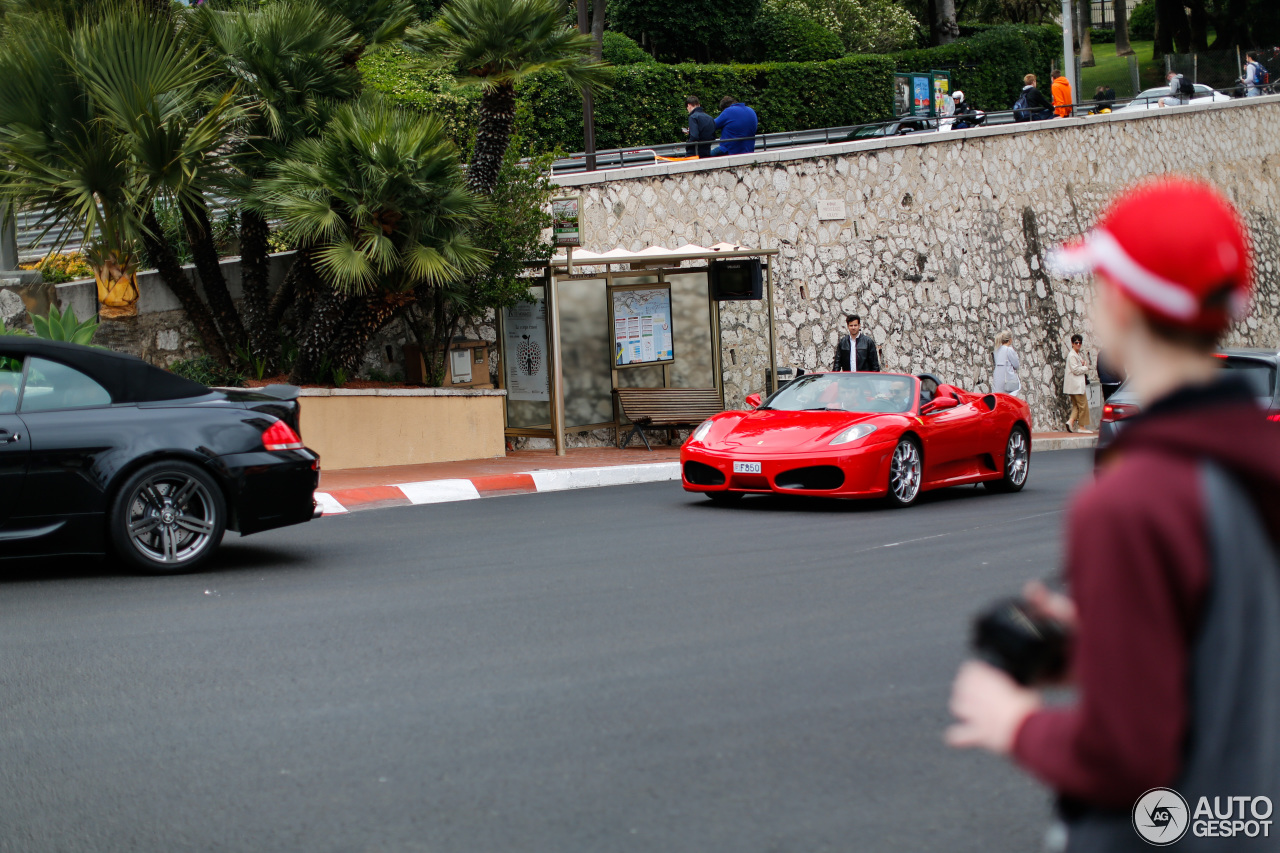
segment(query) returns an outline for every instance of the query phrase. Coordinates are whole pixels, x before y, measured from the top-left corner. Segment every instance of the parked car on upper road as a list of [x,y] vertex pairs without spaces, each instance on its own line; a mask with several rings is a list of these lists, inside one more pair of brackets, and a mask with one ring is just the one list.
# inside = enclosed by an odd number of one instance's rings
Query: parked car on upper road
[[[1112,113],[1139,110],[1169,108],[1160,106],[1161,99],[1170,96],[1171,91],[1168,86],[1160,86],[1142,91],[1125,105],[1113,109]],[[1204,84],[1194,84],[1195,94],[1191,103],[1206,100],[1228,102],[1234,100],[1229,96],[1217,91]]]
[[[1268,411],[1271,420],[1280,422],[1280,387],[1277,383],[1277,373],[1280,368],[1280,353],[1275,349],[1234,348],[1221,350],[1217,355],[1224,369],[1244,377],[1253,388],[1260,407]],[[1096,449],[1100,451],[1112,442],[1123,427],[1123,421],[1141,412],[1141,407],[1130,385],[1126,381],[1103,405]]]
[[258,391],[214,390],[127,355],[94,348],[33,338],[0,336],[0,558],[114,552],[137,569],[153,573],[194,571],[214,553],[227,529],[247,534],[308,521],[316,515],[314,493],[319,478],[319,457],[300,442],[297,388],[280,385]]
[[1017,492],[1024,486],[1029,472],[1031,419],[1028,403],[1010,395],[971,393],[941,382],[932,374],[856,373],[813,373],[794,380],[762,402],[757,394],[746,398],[751,411],[727,411],[704,421],[693,433],[681,449],[683,487],[688,491],[704,493],[713,501],[730,502],[754,492],[854,498],[887,497],[892,504],[906,506],[914,503],[922,491],[954,485],[982,482],[991,490]]

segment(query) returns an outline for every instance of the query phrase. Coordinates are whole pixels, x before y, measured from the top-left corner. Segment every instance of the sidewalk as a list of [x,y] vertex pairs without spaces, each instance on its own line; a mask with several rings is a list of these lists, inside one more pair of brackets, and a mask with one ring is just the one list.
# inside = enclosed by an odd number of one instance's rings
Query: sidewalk
[[[657,446],[652,452],[642,449],[585,448],[568,450],[568,456],[558,457],[551,450],[510,452],[506,457],[445,463],[323,471],[316,498],[326,515],[373,508],[471,500],[486,497],[660,481],[679,480],[679,447]],[[1032,451],[1093,448],[1096,436],[1065,433],[1035,433],[1032,437]]]

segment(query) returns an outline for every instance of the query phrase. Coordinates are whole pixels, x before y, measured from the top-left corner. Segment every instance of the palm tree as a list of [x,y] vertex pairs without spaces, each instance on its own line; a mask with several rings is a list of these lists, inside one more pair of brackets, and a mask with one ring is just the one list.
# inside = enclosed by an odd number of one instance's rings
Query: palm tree
[[488,196],[495,186],[509,143],[515,112],[517,83],[539,72],[561,74],[570,84],[586,92],[607,87],[609,65],[592,57],[592,37],[580,33],[567,21],[562,0],[450,0],[435,20],[406,34],[406,44],[432,55],[456,73],[460,81],[483,86],[476,142],[467,174],[468,187],[477,194]]
[[[236,168],[236,196],[248,199],[272,162],[283,159],[293,144],[321,133],[337,105],[358,95],[360,76],[345,60],[360,42],[349,20],[330,12],[312,0],[224,12],[198,11],[193,21],[219,56],[223,84],[236,83],[249,120],[241,127],[246,137],[232,158]],[[240,241],[244,315],[252,358],[264,373],[275,373],[279,354],[279,325],[300,273],[311,268],[303,262],[287,277],[273,305],[269,287],[269,222],[258,210],[245,206],[240,212]]]
[[[231,87],[208,90],[217,70],[208,53],[187,28],[175,27],[170,19],[127,4],[105,14],[91,26],[77,26],[72,35],[72,60],[97,108],[101,122],[113,132],[123,148],[140,193],[139,203],[148,212],[156,200],[165,199],[179,208],[205,295],[228,350],[244,343],[244,329],[221,272],[209,222],[205,193],[226,183],[227,162],[220,154],[241,114]],[[198,300],[184,275],[169,285]]]
[[440,287],[483,268],[486,256],[471,243],[469,230],[484,211],[484,203],[466,190],[457,153],[437,118],[399,111],[373,97],[338,108],[322,136],[297,142],[287,160],[274,165],[258,196],[264,212],[281,219],[286,235],[301,244],[316,247],[311,256],[327,287],[314,297],[310,315],[299,334],[299,355],[291,378],[297,382],[316,380],[326,364],[348,372],[357,368],[372,337],[405,306],[413,301],[416,286]]
[[49,230],[60,225],[59,242],[68,238],[74,227],[96,236],[90,256],[105,314],[119,316],[136,313],[136,248],[141,226],[136,215],[138,194],[121,140],[100,122],[93,100],[73,69],[70,33],[53,16],[8,17],[5,48],[0,54],[0,157],[9,167],[0,171],[0,193],[20,207],[44,209]]

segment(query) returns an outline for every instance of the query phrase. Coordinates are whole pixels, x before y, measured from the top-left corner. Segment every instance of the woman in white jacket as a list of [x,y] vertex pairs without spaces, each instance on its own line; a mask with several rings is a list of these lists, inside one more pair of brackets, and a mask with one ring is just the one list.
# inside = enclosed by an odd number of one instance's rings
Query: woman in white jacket
[[[1086,393],[1086,379],[1089,369],[1088,363],[1081,354],[1082,336],[1074,333],[1071,338],[1071,351],[1068,355],[1063,391],[1069,397],[1071,404],[1071,413],[1065,429],[1069,432],[1077,431],[1090,434],[1090,413]],[[1076,429],[1078,423],[1080,429]]]
[[993,392],[1017,395],[1021,389],[1020,381],[1017,373],[1019,366],[1019,360],[1011,345],[1013,336],[1010,330],[1006,329],[998,333],[995,340],[995,370],[992,388]]

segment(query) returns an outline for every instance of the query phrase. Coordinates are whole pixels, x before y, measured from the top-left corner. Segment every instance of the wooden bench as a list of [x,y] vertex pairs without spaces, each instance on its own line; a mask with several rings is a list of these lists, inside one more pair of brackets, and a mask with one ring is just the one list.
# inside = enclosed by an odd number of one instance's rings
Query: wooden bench
[[637,432],[644,442],[647,449],[652,450],[643,430],[655,428],[695,427],[708,418],[724,410],[720,393],[717,389],[636,388],[615,390],[616,398],[623,414],[633,425],[620,447],[625,448]]

